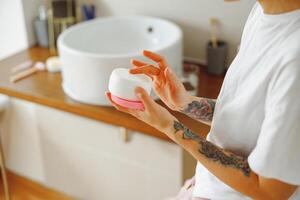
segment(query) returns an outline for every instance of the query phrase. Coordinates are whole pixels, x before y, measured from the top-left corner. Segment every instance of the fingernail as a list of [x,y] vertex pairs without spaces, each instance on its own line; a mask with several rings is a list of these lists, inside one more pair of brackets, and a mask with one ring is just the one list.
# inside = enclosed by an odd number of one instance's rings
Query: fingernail
[[140,91],[143,89],[140,87],[136,87],[135,90],[136,93],[142,93]]
[[142,94],[140,93],[138,93],[136,94],[138,98],[141,98],[142,96]]

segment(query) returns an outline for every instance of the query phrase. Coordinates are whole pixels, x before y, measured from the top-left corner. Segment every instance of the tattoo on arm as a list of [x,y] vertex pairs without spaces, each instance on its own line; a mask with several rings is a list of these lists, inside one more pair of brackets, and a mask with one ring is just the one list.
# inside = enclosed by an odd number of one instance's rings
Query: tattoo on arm
[[246,176],[250,176],[251,169],[250,168],[247,160],[248,159],[241,156],[235,155],[236,154],[226,152],[212,143],[208,141],[194,133],[189,129],[179,122],[178,121],[174,121],[174,125],[173,126],[175,130],[175,134],[180,131],[183,131],[183,135],[182,136],[184,140],[193,140],[198,143],[198,152],[214,162],[219,162],[221,165],[235,168],[239,170]]
[[207,122],[208,121],[212,121],[213,117],[214,109],[215,111],[215,106],[216,102],[214,100],[210,99],[204,99],[204,98],[197,101],[192,101],[189,105],[188,103],[187,107],[182,110],[182,112],[191,117],[197,120],[202,120]]

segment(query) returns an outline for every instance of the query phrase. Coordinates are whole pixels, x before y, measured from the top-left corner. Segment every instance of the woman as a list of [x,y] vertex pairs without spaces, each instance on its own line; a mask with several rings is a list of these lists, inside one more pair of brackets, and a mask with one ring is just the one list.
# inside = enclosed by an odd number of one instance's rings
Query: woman
[[259,0],[254,7],[246,24],[242,39],[240,51],[227,72],[221,91],[217,100],[189,96],[182,84],[171,70],[164,58],[152,52],[144,51],[144,55],[157,63],[157,67],[135,60],[131,61],[134,67],[130,72],[134,74],[145,74],[153,78],[153,87],[156,93],[169,108],[183,113],[201,122],[211,125],[211,131],[206,139],[193,132],[165,109],[153,101],[142,88],[136,88],[136,94],[146,106],[144,111],[131,110],[116,105],[110,98],[111,94],[107,92],[107,97],[118,110],[128,113],[149,124],[164,133],[190,153],[198,161],[195,185],[187,185],[193,190],[193,194],[185,199],[210,199],[214,200],[257,199],[269,200],[300,199],[300,193],[298,189],[300,181],[300,119],[300,0]]

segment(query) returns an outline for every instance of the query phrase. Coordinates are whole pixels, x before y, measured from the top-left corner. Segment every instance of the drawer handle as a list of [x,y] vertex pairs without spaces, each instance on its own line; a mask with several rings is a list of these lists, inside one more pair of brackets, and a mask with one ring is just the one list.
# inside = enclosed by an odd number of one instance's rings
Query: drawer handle
[[124,143],[128,143],[129,141],[129,133],[127,129],[123,127],[120,127],[120,132],[122,140]]

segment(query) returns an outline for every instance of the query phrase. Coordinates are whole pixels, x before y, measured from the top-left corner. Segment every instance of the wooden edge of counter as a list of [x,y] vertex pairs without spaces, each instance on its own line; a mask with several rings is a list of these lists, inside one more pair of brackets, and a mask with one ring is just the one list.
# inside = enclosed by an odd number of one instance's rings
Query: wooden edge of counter
[[67,104],[59,101],[55,101],[54,99],[50,99],[28,95],[23,93],[6,89],[0,88],[0,93],[12,97],[30,102],[35,103],[63,111],[75,114],[84,117],[110,124],[116,126],[120,126],[131,130],[136,131],[152,136],[162,139],[169,142],[174,142],[168,137],[159,131],[135,118],[129,115],[116,110],[112,107],[108,106],[104,107],[99,107],[96,112],[92,110],[98,108],[82,108],[79,106]]

